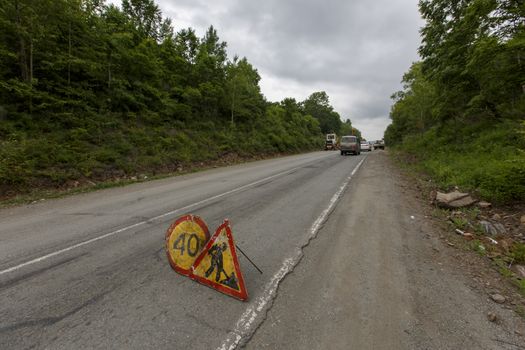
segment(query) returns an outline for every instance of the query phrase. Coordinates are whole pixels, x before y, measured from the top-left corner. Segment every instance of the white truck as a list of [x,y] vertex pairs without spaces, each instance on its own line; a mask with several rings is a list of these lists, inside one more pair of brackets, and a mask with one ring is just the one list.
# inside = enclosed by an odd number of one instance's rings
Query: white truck
[[375,150],[380,149],[384,150],[385,149],[385,145],[384,140],[376,140],[373,145],[373,149]]
[[325,150],[336,150],[338,147],[338,142],[337,135],[334,133],[329,133],[331,134],[326,134],[325,145]]

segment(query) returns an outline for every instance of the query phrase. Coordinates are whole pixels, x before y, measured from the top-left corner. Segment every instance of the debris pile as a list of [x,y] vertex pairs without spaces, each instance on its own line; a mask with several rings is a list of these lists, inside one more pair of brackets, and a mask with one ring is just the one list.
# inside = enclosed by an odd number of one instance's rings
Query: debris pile
[[[448,210],[447,218],[456,234],[461,236],[468,241],[469,246],[480,254],[487,257],[493,261],[503,273],[510,276],[517,281],[525,281],[525,207],[518,205],[503,208],[495,207],[490,202],[475,200],[470,194],[459,192],[457,189],[450,193],[434,192],[430,194],[436,207]],[[498,294],[491,294],[491,298],[495,303],[505,303],[504,297]]]

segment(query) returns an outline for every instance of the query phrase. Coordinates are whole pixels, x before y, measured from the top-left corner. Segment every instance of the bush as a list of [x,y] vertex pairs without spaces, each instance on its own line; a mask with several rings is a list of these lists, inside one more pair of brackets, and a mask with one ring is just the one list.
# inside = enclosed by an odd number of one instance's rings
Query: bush
[[519,125],[512,122],[497,124],[477,124],[458,127],[452,124],[439,128],[434,128],[420,135],[412,135],[405,138],[403,144],[399,146],[401,150],[416,157],[419,161],[418,166],[436,180],[440,186],[446,189],[458,186],[463,190],[476,192],[481,198],[497,202],[520,201],[525,200],[525,143],[523,135],[519,131]]
[[32,186],[44,187],[59,186],[72,179],[91,178],[101,180],[124,174],[172,170],[174,164],[199,162],[218,158],[227,153],[233,152],[242,156],[264,153],[305,151],[320,147],[322,140],[319,134],[306,128],[289,125],[278,115],[272,116],[272,120],[257,119],[252,123],[232,125],[222,121],[203,120],[183,122],[164,118],[154,112],[141,114],[128,112],[121,115],[65,115],[69,129],[62,128],[64,123],[54,118],[32,122],[47,126],[41,129],[28,129],[19,125],[20,120],[2,123],[0,133],[7,135],[0,143],[0,196],[5,189],[20,191],[30,190]]

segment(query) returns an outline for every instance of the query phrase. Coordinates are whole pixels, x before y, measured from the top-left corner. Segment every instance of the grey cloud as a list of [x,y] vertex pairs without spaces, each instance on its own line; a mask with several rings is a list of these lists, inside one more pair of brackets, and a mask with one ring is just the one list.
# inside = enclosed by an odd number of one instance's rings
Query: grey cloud
[[[353,122],[375,125],[374,138],[380,137],[383,131],[376,128],[386,126],[391,102],[390,95],[399,88],[402,75],[417,58],[417,48],[420,42],[419,29],[423,24],[417,11],[417,0],[377,0],[372,2],[365,0],[327,0],[323,1],[307,0],[268,0],[264,1],[246,0],[225,0],[211,2],[207,0],[157,0],[165,15],[172,18],[175,26],[189,24],[202,34],[209,25],[215,25],[222,40],[227,41],[230,56],[236,54],[246,57],[261,73],[262,77],[278,83],[280,91],[284,93],[286,84],[292,82],[294,91],[299,85],[305,97],[317,89],[326,90],[332,98],[332,102],[343,118],[349,115]],[[287,95],[276,97],[282,100]],[[263,93],[273,94],[263,89]]]

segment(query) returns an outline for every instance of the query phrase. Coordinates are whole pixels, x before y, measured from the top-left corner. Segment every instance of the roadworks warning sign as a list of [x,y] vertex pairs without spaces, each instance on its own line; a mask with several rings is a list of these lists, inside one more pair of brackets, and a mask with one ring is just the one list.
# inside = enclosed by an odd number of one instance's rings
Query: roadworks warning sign
[[201,283],[240,300],[246,300],[248,297],[243,278],[240,268],[231,229],[229,223],[226,219],[223,224],[218,228],[195,261],[192,268],[192,274],[190,277]]

